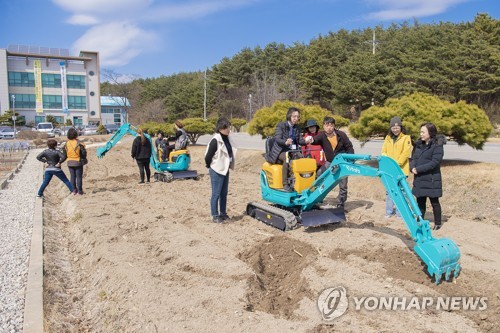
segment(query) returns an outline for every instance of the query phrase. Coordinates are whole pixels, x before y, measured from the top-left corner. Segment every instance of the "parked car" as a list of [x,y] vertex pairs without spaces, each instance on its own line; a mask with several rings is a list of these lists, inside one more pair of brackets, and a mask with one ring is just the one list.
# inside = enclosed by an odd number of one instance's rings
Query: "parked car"
[[43,133],[46,133],[50,139],[55,137],[54,128],[53,124],[49,122],[41,122],[40,124],[39,122],[33,130]]
[[93,135],[97,134],[97,126],[91,125],[86,125],[88,126],[84,126],[82,130],[82,135]]
[[120,127],[120,125],[114,124],[105,124],[104,127],[106,128],[107,132],[107,134],[111,134],[117,132]]
[[18,133],[17,129],[15,132],[13,128],[7,127],[9,128],[4,128],[0,129],[0,139],[14,139],[15,135]]

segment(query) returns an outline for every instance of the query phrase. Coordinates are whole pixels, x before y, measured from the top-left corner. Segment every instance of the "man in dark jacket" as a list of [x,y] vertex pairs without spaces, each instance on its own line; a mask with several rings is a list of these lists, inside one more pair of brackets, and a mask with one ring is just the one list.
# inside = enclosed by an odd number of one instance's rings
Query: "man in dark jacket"
[[301,130],[299,126],[300,116],[300,110],[294,107],[290,107],[287,112],[286,118],[286,122],[281,122],[276,126],[274,138],[275,140],[271,151],[266,159],[270,163],[282,163],[283,165],[282,175],[283,189],[286,191],[291,191],[293,190],[288,183],[288,178],[289,164],[287,160],[287,152],[291,150],[300,150],[300,145],[304,145],[306,144],[301,134]]
[[[320,132],[316,137],[309,139],[313,145],[320,145],[324,150],[326,161],[325,163],[318,172],[318,176],[328,169],[335,156],[340,153],[345,153],[354,154],[354,151],[352,143],[346,134],[342,131],[335,129],[335,118],[328,116],[323,119],[323,127],[324,131]],[[348,179],[347,177],[340,180],[339,186],[338,207],[343,207],[347,199],[348,187]]]

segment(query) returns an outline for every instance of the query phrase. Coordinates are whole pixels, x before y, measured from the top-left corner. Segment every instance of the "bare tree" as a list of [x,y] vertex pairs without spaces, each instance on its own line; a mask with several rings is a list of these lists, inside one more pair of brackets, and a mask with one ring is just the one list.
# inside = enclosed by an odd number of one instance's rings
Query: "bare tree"
[[129,122],[129,114],[133,109],[134,102],[138,102],[141,89],[139,85],[133,82],[140,77],[137,75],[127,75],[118,73],[111,69],[101,69],[101,77],[109,84],[102,84],[106,91],[103,91],[104,94],[112,97],[117,104],[122,107],[125,113],[125,122]]
[[163,106],[163,101],[160,99],[156,99],[150,102],[147,102],[141,106],[141,112],[134,112],[131,116],[130,121],[134,123],[143,123],[148,121],[152,121],[160,123],[164,122],[166,116],[166,112]]

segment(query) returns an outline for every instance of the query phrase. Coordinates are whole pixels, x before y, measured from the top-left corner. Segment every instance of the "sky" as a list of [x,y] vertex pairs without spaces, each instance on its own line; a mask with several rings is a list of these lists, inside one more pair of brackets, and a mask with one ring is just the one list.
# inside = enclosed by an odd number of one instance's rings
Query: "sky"
[[71,55],[78,55],[80,50],[100,52],[101,68],[111,69],[119,74],[144,78],[166,76],[181,72],[202,71],[217,64],[225,57],[230,58],[245,48],[263,47],[272,42],[282,43],[290,47],[296,42],[308,44],[311,39],[342,29],[351,30],[380,26],[387,27],[393,23],[412,22],[415,18],[421,23],[456,22],[472,21],[477,13],[486,13],[498,20],[500,16],[500,1],[496,0],[183,0],[0,0],[0,49],[17,44],[69,49]]

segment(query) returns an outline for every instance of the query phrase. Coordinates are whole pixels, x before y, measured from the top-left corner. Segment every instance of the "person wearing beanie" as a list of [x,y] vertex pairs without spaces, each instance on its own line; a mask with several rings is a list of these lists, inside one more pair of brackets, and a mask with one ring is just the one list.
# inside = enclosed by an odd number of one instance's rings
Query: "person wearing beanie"
[[[381,155],[389,157],[396,161],[401,168],[404,174],[408,177],[410,173],[409,163],[409,159],[412,149],[412,141],[410,136],[406,134],[400,117],[396,116],[391,118],[389,131],[385,138],[382,148]],[[399,217],[401,217],[395,206],[393,201],[386,191],[386,208],[385,217],[390,218],[395,214]]]
[[[316,146],[309,144],[305,145],[307,146],[302,146],[302,150],[303,156],[308,157],[314,158],[316,161],[318,170],[325,162],[324,152],[321,146]],[[319,133],[320,128],[316,120],[311,119],[306,122],[306,130],[303,136],[305,140],[307,136],[316,137]]]

